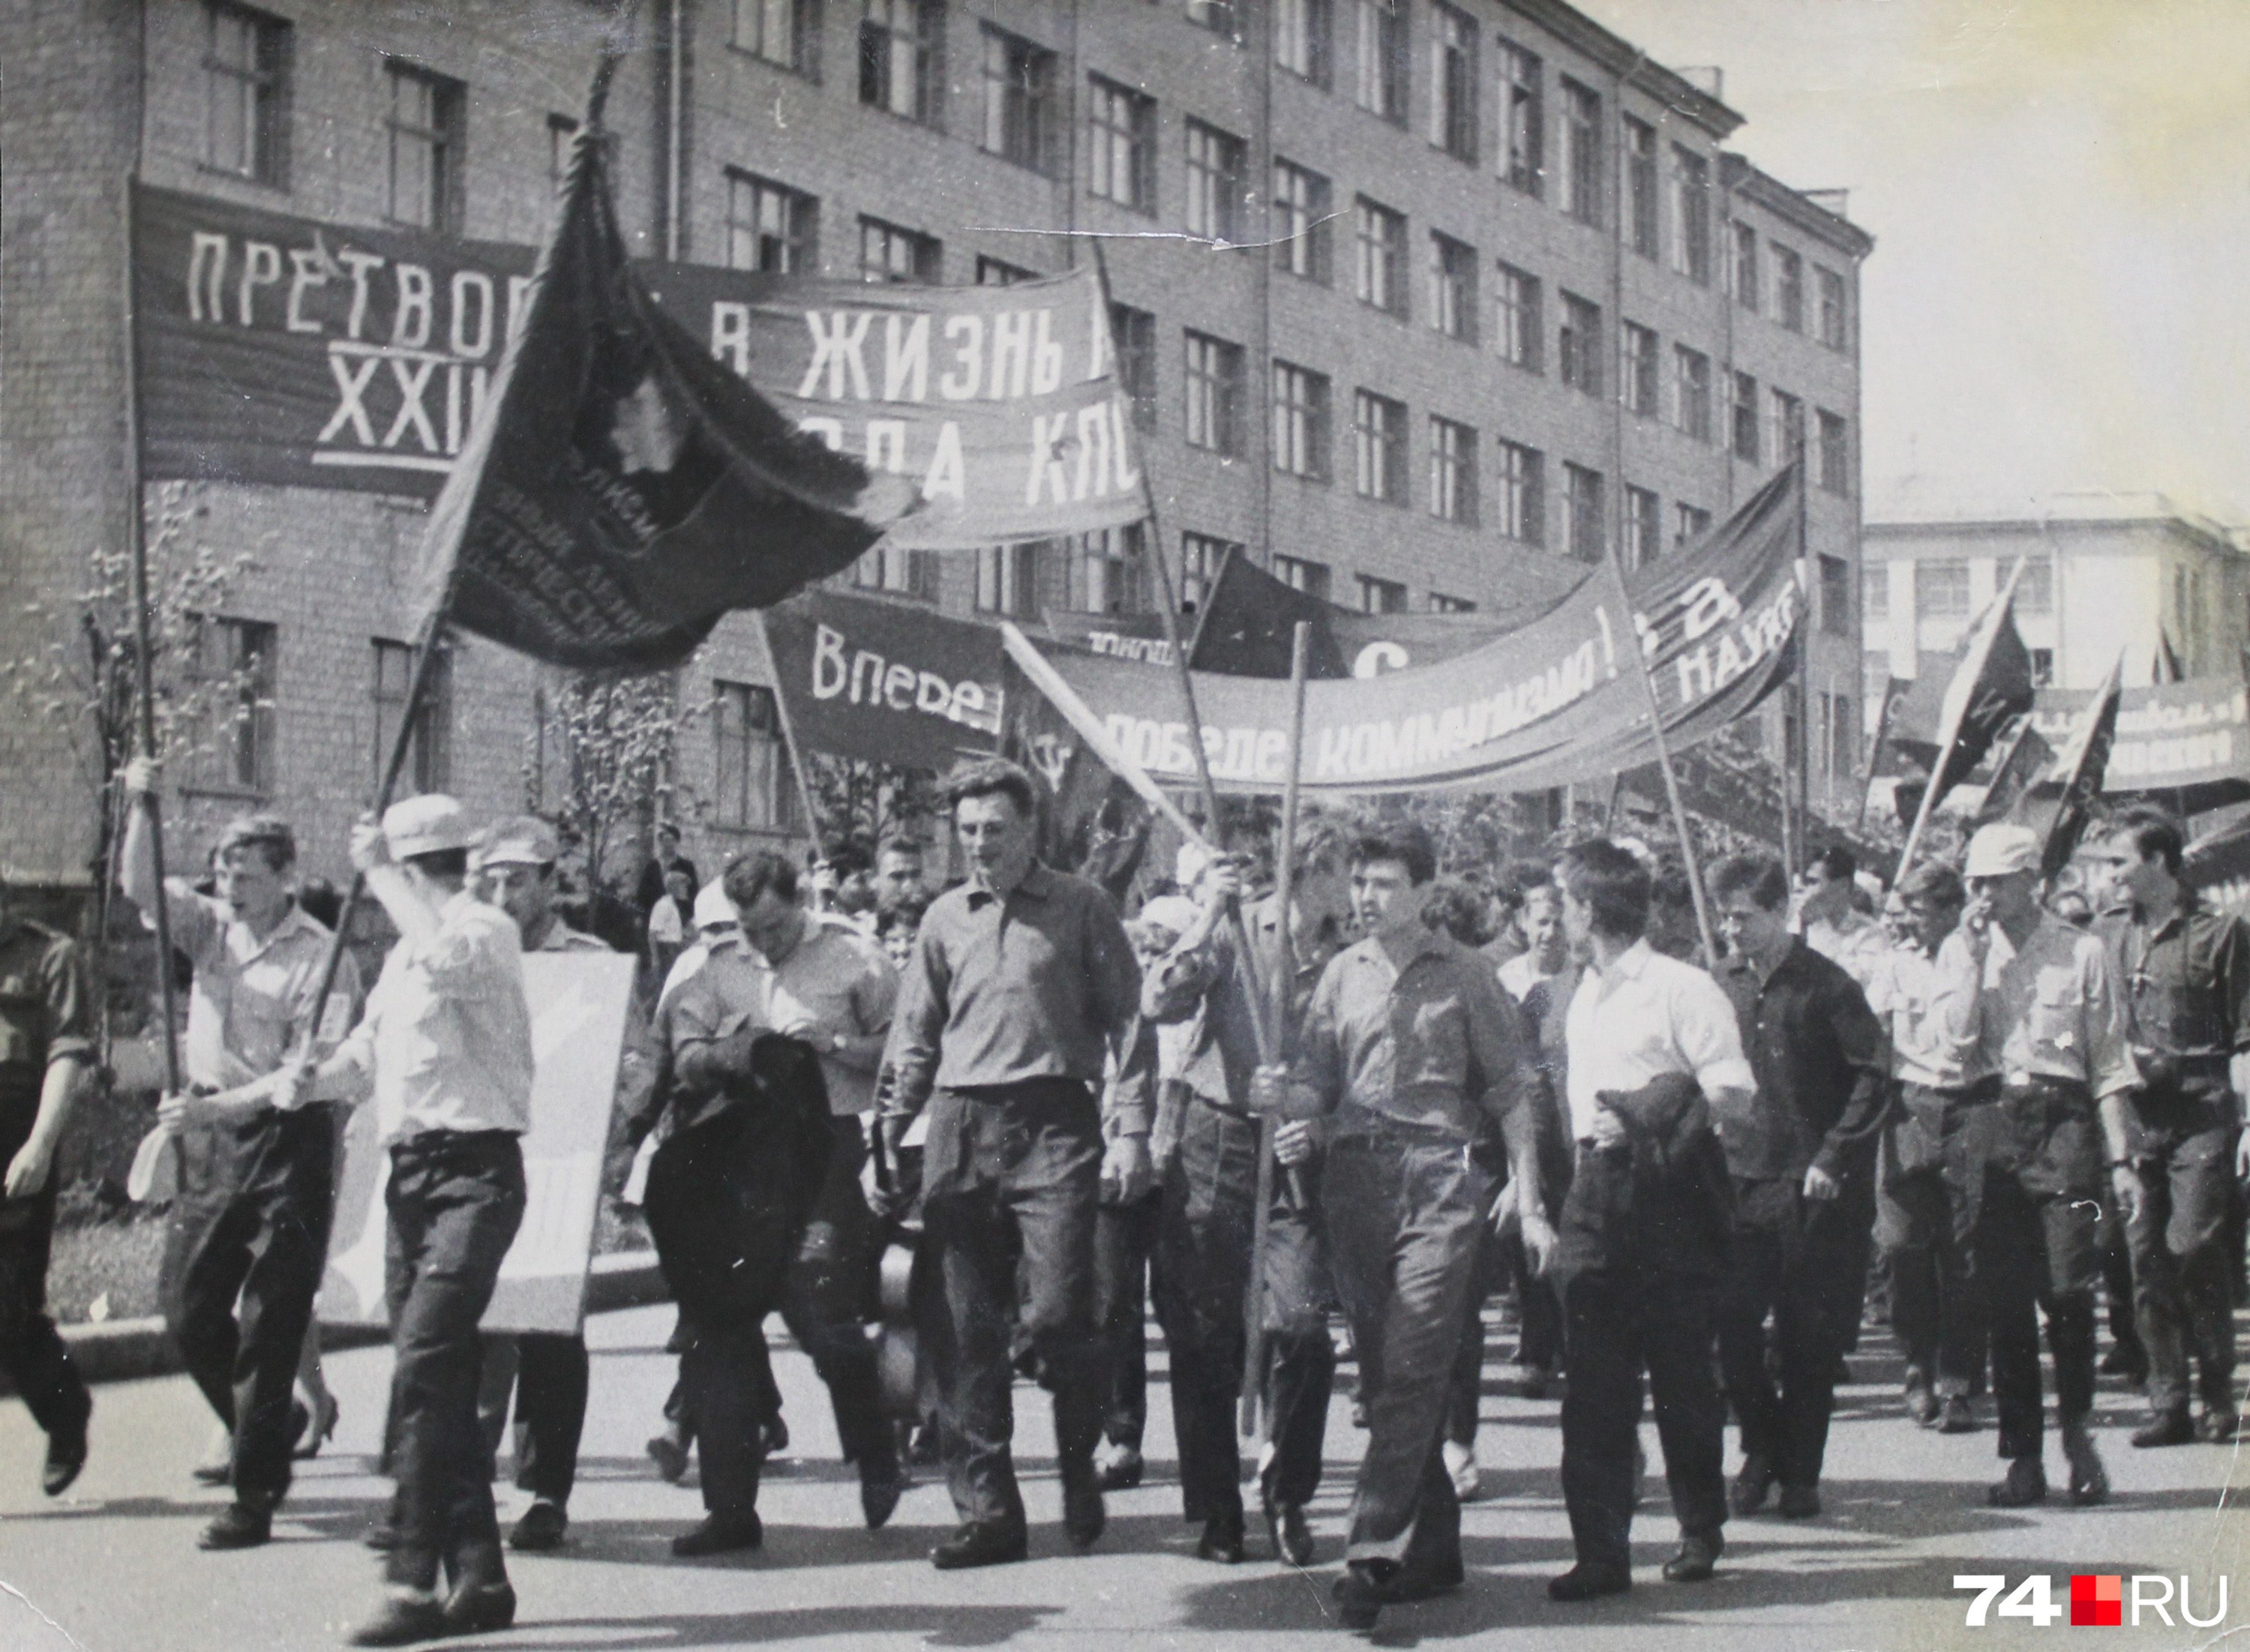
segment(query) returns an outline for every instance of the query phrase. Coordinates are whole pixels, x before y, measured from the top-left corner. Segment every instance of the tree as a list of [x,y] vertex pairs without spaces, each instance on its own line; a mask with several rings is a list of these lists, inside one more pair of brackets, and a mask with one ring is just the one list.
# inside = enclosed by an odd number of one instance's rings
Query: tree
[[527,741],[526,807],[550,816],[562,836],[583,855],[589,898],[614,891],[610,858],[621,842],[637,837],[666,799],[676,801],[673,771],[679,736],[701,710],[680,708],[671,673],[581,673],[540,694],[535,730]]
[[852,834],[877,843],[894,831],[917,831],[941,810],[935,772],[817,752],[804,753],[810,797],[820,818],[808,824],[808,830],[820,843]]

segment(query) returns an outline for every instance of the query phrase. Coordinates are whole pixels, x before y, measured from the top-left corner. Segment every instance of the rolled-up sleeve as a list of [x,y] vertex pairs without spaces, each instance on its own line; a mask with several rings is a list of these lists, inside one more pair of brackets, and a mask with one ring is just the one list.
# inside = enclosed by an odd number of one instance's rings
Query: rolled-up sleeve
[[64,1060],[89,1061],[93,1050],[89,997],[76,946],[70,940],[59,939],[47,947],[42,961],[42,992],[48,1038],[45,1061],[50,1067]]
[[1673,1025],[1681,1056],[1708,1098],[1719,1090],[1755,1091],[1756,1077],[1742,1045],[1738,1021],[1730,1000],[1715,981],[1701,971],[1683,972],[1675,990]]

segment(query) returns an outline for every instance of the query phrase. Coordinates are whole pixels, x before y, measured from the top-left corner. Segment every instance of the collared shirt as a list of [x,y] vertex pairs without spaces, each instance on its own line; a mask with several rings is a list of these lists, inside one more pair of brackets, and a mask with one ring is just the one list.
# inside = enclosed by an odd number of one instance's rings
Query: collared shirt
[[1601,1091],[1635,1091],[1666,1073],[1694,1077],[1708,1098],[1718,1089],[1751,1090],[1756,1077],[1744,1053],[1732,1003],[1709,974],[1700,968],[1655,952],[1642,940],[1635,942],[1603,970],[1586,967],[1567,1014],[1569,1115],[1573,1135],[1581,1140],[1592,1136]]
[[665,994],[657,1011],[653,1029],[657,1042],[658,1076],[650,1093],[649,1110],[638,1123],[637,1134],[656,1122],[652,1114],[669,1104],[676,1108],[682,1127],[716,1115],[728,1103],[710,1075],[699,1066],[699,1057],[710,1045],[748,1025],[755,1025],[767,994],[770,973],[744,944],[713,949],[701,969]]
[[[901,993],[890,1054],[898,1078],[885,1111],[909,1116],[920,1112],[935,1086],[970,1090],[1057,1077],[1101,1085],[1109,1048],[1153,1050],[1153,1043],[1128,1040],[1140,1001],[1140,968],[1115,906],[1099,885],[1037,864],[1005,898],[976,885],[964,885],[937,897],[923,919]],[[1149,1112],[1149,1073],[1128,1071],[1110,1091],[1140,1121],[1128,1133],[1145,1133]]]
[[2129,1042],[2136,1059],[2173,1068],[2178,1089],[2217,1099],[2229,1091],[2226,1058],[2250,1048],[2250,929],[2239,916],[2212,911],[2183,889],[2179,903],[2162,925],[2151,928],[2144,915],[2129,907],[2103,915],[2097,926],[2125,998]]
[[1718,1117],[1730,1173],[1738,1178],[1800,1180],[1810,1166],[1839,1180],[1871,1167],[1872,1150],[1888,1102],[1888,1056],[1882,1029],[1859,985],[1841,966],[1794,938],[1769,973],[1745,953],[1722,960],[1715,978],[1732,1003],[1757,1084],[1749,1110],[1730,1109]]
[[1806,924],[1802,939],[1812,949],[1839,966],[1866,989],[1891,945],[1887,933],[1877,919],[1852,908],[1839,924],[1822,919]]
[[1977,1011],[1976,984],[1964,952],[1934,955],[1917,944],[1895,946],[1881,956],[1867,990],[1867,1002],[1888,1031],[1893,1075],[1902,1082],[1932,1088],[1964,1090],[1979,1075],[1972,1071]]
[[436,933],[421,943],[401,940],[391,950],[369,999],[367,1015],[337,1053],[374,1091],[380,1139],[392,1142],[431,1132],[528,1131],[535,1057],[517,926],[505,912],[462,891],[445,902]]
[[1536,1050],[1520,1012],[1500,991],[1490,961],[1438,932],[1417,927],[1405,937],[1370,936],[1338,953],[1323,972],[1308,1012],[1295,1067],[1297,1082],[1329,1112],[1338,1134],[1402,1125],[1470,1142],[1482,1133],[1479,1109],[1495,1125],[1515,1132],[1533,1116],[1522,1104],[1535,1081]]
[[664,981],[658,995],[659,1003],[704,967],[708,958],[717,951],[744,946],[746,943],[738,929],[731,928],[716,933],[703,932],[704,937],[685,948],[673,962]]
[[93,1050],[89,997],[74,943],[59,932],[29,920],[14,919],[0,931],[0,1166],[27,1141],[35,1121],[48,1067],[64,1059],[91,1060]]
[[[2140,1079],[2127,1043],[2125,1008],[2102,941],[2041,912],[2020,951],[1997,922],[1991,926],[1981,979],[1974,1059],[1964,1063],[1972,1077],[1997,1074],[2008,1083],[2040,1077],[2084,1083],[2098,1098],[2130,1090]],[[1940,968],[1966,969],[1968,942],[1957,930],[1941,948]]]
[[[273,1072],[299,1048],[313,1021],[313,1005],[333,933],[293,904],[262,939],[236,916],[227,903],[197,892],[186,879],[167,878],[164,891],[172,944],[191,960],[194,974],[183,1054],[185,1075],[190,1082],[224,1091]],[[342,1040],[360,992],[357,967],[349,951],[342,956],[319,1036],[321,1055]]]
[[888,963],[845,930],[808,917],[799,942],[777,967],[768,962],[752,948],[743,949],[756,980],[758,999],[752,1014],[758,1024],[807,1039],[818,1050],[832,1113],[840,1115],[862,1113],[873,1105],[875,1074],[837,1060],[832,1044],[838,1034],[860,1038],[884,1032],[891,1023],[898,992],[897,976]]
[[[1142,1009],[1164,1033],[1181,1027],[1187,1048],[1177,1076],[1198,1096],[1238,1106],[1246,1105],[1251,1076],[1259,1059],[1249,989],[1236,966],[1233,926],[1215,924],[1201,945],[1177,948],[1152,967],[1142,984]],[[1291,1060],[1295,1045],[1294,1036],[1325,967],[1341,949],[1331,926],[1294,936],[1297,958],[1291,1014],[1278,1057]],[[1269,982],[1280,953],[1280,922],[1277,898],[1270,895],[1243,912],[1245,928],[1262,981]]]

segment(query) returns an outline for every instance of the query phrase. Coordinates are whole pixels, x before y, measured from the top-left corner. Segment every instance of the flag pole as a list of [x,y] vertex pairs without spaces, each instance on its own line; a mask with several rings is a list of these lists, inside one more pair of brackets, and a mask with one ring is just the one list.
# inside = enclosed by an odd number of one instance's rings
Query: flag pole
[[[1798,739],[1791,777],[1794,829],[1787,870],[1792,884],[1812,857],[1810,816],[1810,756],[1812,745],[1811,623],[1800,622],[1796,637],[1798,664],[1793,693],[1797,703]],[[1799,425],[1794,445],[1794,462],[1798,470],[1798,562],[1807,622],[1813,596],[1812,564],[1809,537],[1809,475],[1806,442],[1800,406]]]
[[[806,829],[816,855],[821,852],[822,827],[803,753],[788,706],[788,698],[776,679],[773,691],[776,712],[806,823]],[[761,645],[765,653],[770,674],[779,678],[763,609],[756,611],[756,622]]]
[[[1957,704],[1950,705],[1938,732],[1936,756],[1901,856],[1895,884],[1911,870],[1915,853],[1934,810],[1934,805],[1940,794],[1939,782],[1945,771],[1968,708],[1965,692]],[[2009,610],[2016,586],[2028,563],[2019,557],[2001,593],[1997,596],[1968,652],[1955,672],[1956,683],[1966,673],[1972,686],[1984,668],[2000,620]],[[1949,684],[1948,702],[1955,699]]]

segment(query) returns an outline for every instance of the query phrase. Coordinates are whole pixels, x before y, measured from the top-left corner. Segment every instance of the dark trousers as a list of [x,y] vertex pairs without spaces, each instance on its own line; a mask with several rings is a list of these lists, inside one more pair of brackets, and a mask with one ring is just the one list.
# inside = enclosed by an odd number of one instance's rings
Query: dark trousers
[[169,1221],[158,1281],[161,1308],[186,1369],[233,1437],[232,1482],[239,1501],[268,1510],[280,1502],[292,1480],[289,1417],[300,1356],[324,1267],[333,1203],[335,1134],[331,1111],[315,1105],[287,1114],[264,1112],[243,1124],[209,1125],[181,1139],[181,1190]]
[[583,1333],[487,1333],[483,1339],[480,1404],[480,1426],[488,1453],[495,1452],[514,1399],[513,1442],[515,1485],[539,1498],[566,1506],[572,1490],[589,1391],[590,1361]]
[[930,1100],[923,1175],[924,1242],[935,1263],[939,1288],[925,1298],[917,1329],[936,1389],[949,1488],[959,1518],[975,1525],[1020,1530],[1025,1518],[1012,1467],[1011,1324],[1019,1329],[1037,1379],[1052,1394],[1059,1468],[1066,1484],[1091,1478],[1092,1454],[1100,1433],[1107,1361],[1094,1312],[1094,1236],[1102,1146],[1096,1102],[1086,1084],[1070,1080],[1037,1080],[975,1093],[940,1089]]
[[39,1427],[52,1436],[69,1436],[84,1430],[91,1408],[90,1394],[45,1309],[55,1195],[52,1174],[46,1188],[25,1199],[0,1199],[0,1365]]
[[[1156,1310],[1170,1358],[1170,1383],[1184,1518],[1192,1522],[1243,1518],[1236,1410],[1246,1356],[1246,1298],[1253,1261],[1259,1123],[1200,1102],[1190,1102],[1183,1120],[1181,1139],[1161,1187],[1156,1274]],[[1326,1327],[1329,1291],[1317,1212],[1300,1209],[1278,1189],[1269,1222],[1264,1279],[1266,1369],[1261,1375],[1274,1454],[1263,1490],[1273,1502],[1303,1504],[1318,1487],[1336,1357]]]
[[1516,1295],[1520,1330],[1515,1361],[1520,1366],[1551,1370],[1561,1365],[1563,1357],[1563,1318],[1560,1302],[1552,1282],[1535,1273],[1519,1236],[1512,1234],[1499,1242],[1501,1264],[1508,1284]]
[[2232,1390],[2234,1345],[2226,1241],[2232,1185],[2234,1126],[2217,1107],[2175,1096],[2145,1094],[2137,1100],[2134,1156],[2143,1189],[2143,1207],[2125,1226],[2134,1270],[2136,1319],[2149,1359],[2149,1400],[2157,1411],[2186,1408],[2190,1401],[2190,1353],[2199,1369],[2205,1407],[2223,1413],[2235,1410]]
[[1443,1570],[1460,1563],[1459,1503],[1442,1457],[1453,1360],[1485,1233],[1491,1180],[1460,1144],[1388,1136],[1341,1138],[1326,1153],[1322,1199],[1339,1299],[1350,1321],[1370,1430],[1353,1499],[1347,1559],[1394,1563],[1412,1571]]
[[1722,1461],[1723,1408],[1713,1366],[1716,1273],[1679,1266],[1672,1250],[1632,1230],[1632,1163],[1628,1154],[1581,1152],[1560,1226],[1564,1246],[1586,1253],[1558,1277],[1570,1379],[1562,1409],[1562,1486],[1579,1561],[1621,1567],[1629,1564],[1643,1372],[1647,1375],[1675,1515],[1682,1532],[1717,1532],[1727,1518]]
[[[866,1153],[866,1139],[856,1115],[832,1119],[832,1144],[822,1187],[783,1280],[778,1311],[828,1389],[841,1447],[866,1483],[886,1483],[898,1476],[895,1436],[883,1416],[876,1353],[863,1328],[872,1298],[880,1236],[859,1184]],[[769,1415],[778,1415],[781,1401],[761,1339],[756,1385],[759,1403]]]
[[1943,1397],[1966,1397],[1984,1359],[1985,1302],[1976,1245],[1986,1166],[1996,1143],[1997,1103],[1964,1092],[1908,1084],[1902,1087],[1902,1119],[1890,1132],[1886,1199],[1898,1215],[1898,1227],[1885,1235],[1891,1263],[1894,1325],[1910,1366]]
[[2005,1459],[2040,1455],[2043,1415],[2038,1317],[2043,1309],[2055,1369],[2059,1420],[2066,1426],[2084,1421],[2091,1409],[2094,1392],[2095,1285],[2099,1270],[2095,1243],[2100,1204],[2090,1187],[2069,1194],[2028,1187],[2016,1171],[1995,1170],[1988,1176],[1977,1245],[1989,1277],[1993,1388],[1999,1428],[1998,1452]]
[[1096,1318],[1109,1362],[1106,1399],[1102,1416],[1102,1435],[1111,1444],[1141,1449],[1146,1418],[1146,1323],[1149,1294],[1149,1281],[1160,1217],[1160,1191],[1155,1189],[1131,1204],[1099,1206],[1096,1215],[1094,1277]]
[[[1865,1206],[1846,1197],[1823,1202],[1805,1200],[1798,1181],[1736,1180],[1736,1217],[1728,1266],[1718,1291],[1716,1318],[1725,1394],[1738,1421],[1743,1454],[1768,1461],[1784,1486],[1814,1486],[1820,1476],[1833,1401],[1834,1373],[1865,1277],[1870,1235],[1857,1219]],[[1768,1362],[1768,1317],[1778,1353],[1778,1382]]]
[[[1461,1334],[1454,1358],[1448,1408],[1447,1437],[1458,1445],[1474,1445],[1480,1418],[1486,1338],[1482,1311],[1487,1298],[1507,1283],[1510,1275],[1508,1248],[1486,1223],[1479,1242],[1471,1291],[1464,1310]],[[1544,1282],[1534,1279],[1529,1283],[1543,1289]],[[1520,1252],[1520,1241],[1510,1241]]]
[[499,1581],[505,1577],[487,1455],[482,1449],[476,1408],[481,1359],[478,1325],[493,1296],[501,1263],[521,1222],[526,1197],[521,1153],[514,1133],[437,1132],[414,1136],[392,1146],[387,1188],[386,1295],[396,1356],[392,1388],[398,1539],[387,1565],[392,1584],[423,1589],[434,1587],[441,1559],[450,1580]]

